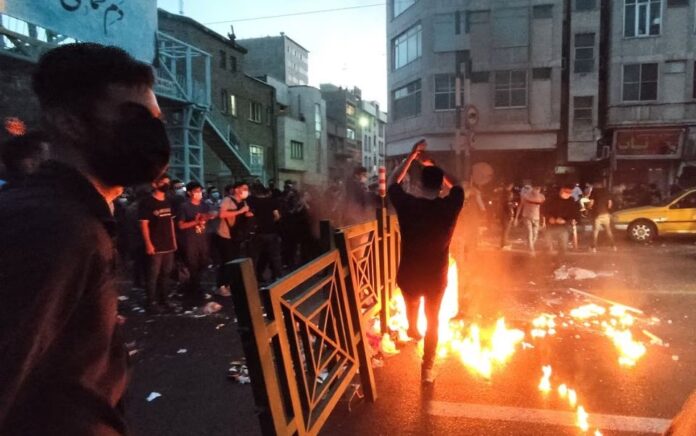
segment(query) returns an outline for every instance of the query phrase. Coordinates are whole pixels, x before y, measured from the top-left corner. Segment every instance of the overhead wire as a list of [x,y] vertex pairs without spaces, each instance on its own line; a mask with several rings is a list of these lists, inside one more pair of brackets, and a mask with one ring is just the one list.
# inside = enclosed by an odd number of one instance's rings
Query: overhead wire
[[375,4],[362,5],[346,7],[317,10],[299,12],[282,14],[265,16],[244,18],[237,19],[202,23],[205,25],[211,25],[252,21],[287,17],[325,13],[336,12],[359,9],[372,8],[372,7],[385,6],[387,3],[373,3]]

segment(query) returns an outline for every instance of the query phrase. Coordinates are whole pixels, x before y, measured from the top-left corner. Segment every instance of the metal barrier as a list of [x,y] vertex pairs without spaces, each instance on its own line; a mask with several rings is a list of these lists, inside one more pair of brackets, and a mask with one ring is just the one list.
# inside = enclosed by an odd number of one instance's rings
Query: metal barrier
[[327,221],[321,223],[322,246],[326,252],[318,258],[266,288],[259,290],[251,259],[241,259],[226,264],[233,288],[233,296],[239,331],[246,356],[262,432],[267,435],[312,435],[317,434],[355,376],[359,374],[364,397],[373,403],[377,396],[371,361],[371,350],[366,338],[366,332],[371,320],[378,316],[383,334],[388,328],[389,302],[396,286],[396,272],[399,258],[400,236],[396,217],[387,215],[386,210],[380,209],[375,221],[333,230]]
[[376,397],[374,382],[366,384],[365,380],[373,380],[370,356],[361,324],[354,325],[351,308],[356,306],[357,294],[347,291],[338,251],[332,250],[267,288],[259,292],[251,259],[241,259],[227,264],[231,271],[235,309],[237,313],[239,330],[246,357],[263,434],[293,435],[312,435],[317,434],[356,374],[360,372],[363,390],[367,398],[373,401]]

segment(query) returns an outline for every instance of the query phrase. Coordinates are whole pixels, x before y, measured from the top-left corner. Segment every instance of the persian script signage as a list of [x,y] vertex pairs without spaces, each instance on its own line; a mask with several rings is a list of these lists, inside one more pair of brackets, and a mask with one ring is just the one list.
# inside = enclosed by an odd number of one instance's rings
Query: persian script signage
[[156,0],[0,0],[0,13],[5,14],[77,40],[95,42],[108,45],[115,45],[125,49],[135,57],[149,63],[153,61],[155,54],[155,37],[157,29],[157,7]]
[[672,158],[679,158],[681,155],[681,148],[683,140],[683,129],[674,128],[676,129],[644,129],[616,130],[614,138],[615,151],[617,158],[644,158],[649,159]]

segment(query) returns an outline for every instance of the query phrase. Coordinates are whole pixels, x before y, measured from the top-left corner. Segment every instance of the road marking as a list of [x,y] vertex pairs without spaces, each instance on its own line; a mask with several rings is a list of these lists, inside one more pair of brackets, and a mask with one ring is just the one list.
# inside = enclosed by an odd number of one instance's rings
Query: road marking
[[[575,427],[576,417],[575,412],[501,406],[435,401],[430,401],[428,407],[428,413],[435,416],[519,422]],[[666,419],[615,415],[595,414],[590,412],[589,417],[590,428],[597,428],[603,430],[661,434],[665,432],[671,421]]]

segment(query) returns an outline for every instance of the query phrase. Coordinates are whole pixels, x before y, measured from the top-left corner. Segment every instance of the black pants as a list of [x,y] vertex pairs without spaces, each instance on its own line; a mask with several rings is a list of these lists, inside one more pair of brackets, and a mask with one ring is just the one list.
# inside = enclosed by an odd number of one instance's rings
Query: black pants
[[[436,356],[438,342],[439,314],[441,304],[444,293],[444,289],[430,294],[424,294],[424,309],[427,323],[427,327],[424,340],[424,346],[423,365],[426,367],[432,367]],[[403,295],[405,301],[407,317],[410,329],[417,329],[418,314],[420,303],[420,295],[410,294],[404,292]]]
[[224,238],[216,234],[214,237],[216,248],[220,257],[220,264],[217,275],[217,286],[229,285],[229,280],[226,276],[224,266],[226,263],[244,256],[246,251],[244,248],[246,244],[242,241]]
[[273,280],[279,279],[282,275],[282,257],[281,252],[282,248],[280,235],[273,233],[260,233],[256,234],[252,242],[252,249],[254,261],[256,268],[257,279],[261,282],[266,268],[270,265]]
[[146,280],[145,287],[146,289],[147,303],[151,305],[157,303],[166,303],[168,296],[168,291],[167,286],[174,264],[174,252],[162,253],[147,256],[146,269]]
[[189,272],[189,276],[187,282],[183,284],[182,290],[188,298],[197,299],[202,296],[201,281],[202,275],[206,268],[208,263],[208,259],[207,240],[203,234],[201,236],[184,241],[182,248],[182,258]]

